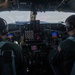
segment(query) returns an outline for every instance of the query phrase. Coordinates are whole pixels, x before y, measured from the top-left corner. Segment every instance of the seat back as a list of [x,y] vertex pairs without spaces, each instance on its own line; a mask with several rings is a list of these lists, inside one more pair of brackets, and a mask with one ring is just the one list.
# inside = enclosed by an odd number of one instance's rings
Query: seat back
[[16,75],[16,69],[14,56],[14,52],[11,50],[6,51],[8,50],[4,51],[2,51],[2,71],[1,75]]

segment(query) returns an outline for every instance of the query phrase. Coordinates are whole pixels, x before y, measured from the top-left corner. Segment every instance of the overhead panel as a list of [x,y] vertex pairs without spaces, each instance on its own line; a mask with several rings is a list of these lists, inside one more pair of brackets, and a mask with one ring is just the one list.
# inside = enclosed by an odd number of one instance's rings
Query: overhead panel
[[68,6],[69,5],[71,9],[75,10],[75,0],[71,0],[68,2]]
[[75,0],[0,0],[0,11],[4,11],[9,10],[7,11],[14,10],[18,10],[22,11],[20,10],[25,11],[56,11],[54,10],[60,11],[64,11],[65,8],[68,9],[66,8],[70,9],[69,6],[75,10],[74,6],[75,8]]

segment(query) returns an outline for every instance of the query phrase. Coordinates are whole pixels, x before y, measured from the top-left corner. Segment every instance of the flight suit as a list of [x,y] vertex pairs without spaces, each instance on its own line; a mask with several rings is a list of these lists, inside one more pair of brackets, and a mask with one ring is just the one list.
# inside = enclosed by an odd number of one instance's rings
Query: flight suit
[[[67,38],[67,39],[61,42],[60,45],[61,51],[59,52],[57,51],[55,55],[55,57],[53,57],[53,61],[52,59],[51,64],[55,65],[57,68],[58,66],[58,68],[61,72],[62,75],[70,75],[71,70],[75,59],[75,42],[70,39]],[[74,36],[74,38],[75,38],[75,37]]]

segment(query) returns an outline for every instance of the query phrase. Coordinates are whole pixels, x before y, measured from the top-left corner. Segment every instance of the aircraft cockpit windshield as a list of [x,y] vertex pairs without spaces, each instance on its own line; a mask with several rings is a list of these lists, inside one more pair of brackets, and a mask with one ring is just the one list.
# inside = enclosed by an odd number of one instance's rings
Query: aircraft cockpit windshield
[[[66,18],[70,15],[75,14],[74,12],[65,12],[59,11],[61,12],[57,11],[48,11],[42,12],[38,11],[36,16],[36,20],[39,20],[44,22],[45,23],[57,23],[64,22]],[[6,20],[8,24],[11,23],[22,23],[27,22],[31,20],[31,13],[33,12],[29,11],[3,11],[1,12],[0,13],[0,17],[4,18]]]

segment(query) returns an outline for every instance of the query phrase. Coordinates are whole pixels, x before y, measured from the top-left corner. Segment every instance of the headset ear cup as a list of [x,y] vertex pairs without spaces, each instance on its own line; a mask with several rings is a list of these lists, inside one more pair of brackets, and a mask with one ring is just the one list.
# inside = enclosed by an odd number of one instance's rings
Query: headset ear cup
[[2,35],[6,35],[7,33],[7,31],[5,27],[2,31]]
[[4,19],[0,18],[0,25],[1,23],[0,27],[0,31],[2,35],[6,35],[7,31],[6,28],[7,30],[6,26],[7,28],[7,23]]
[[67,26],[66,24],[66,31],[70,31],[74,29],[74,24],[69,22]]

